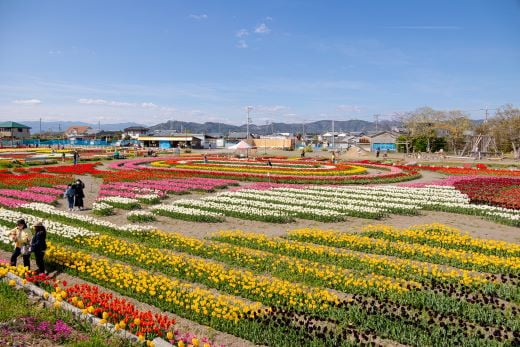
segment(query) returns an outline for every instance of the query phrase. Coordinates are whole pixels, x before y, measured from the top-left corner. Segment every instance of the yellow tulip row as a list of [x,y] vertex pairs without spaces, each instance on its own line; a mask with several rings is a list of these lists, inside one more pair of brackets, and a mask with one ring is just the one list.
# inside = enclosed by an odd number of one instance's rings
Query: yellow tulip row
[[403,292],[422,288],[421,284],[417,282],[370,273],[361,274],[341,267],[277,254],[223,243],[193,238],[177,233],[170,233],[159,231],[154,231],[154,236],[159,239],[162,245],[172,245],[189,253],[211,258],[224,259],[232,259],[235,264],[263,271],[267,270],[272,273],[280,273],[284,272],[297,273],[300,277],[317,279],[326,286],[334,288],[351,288],[374,289],[380,292]]
[[[360,174],[366,172],[366,168],[359,166],[349,166],[349,169],[337,170],[307,170],[303,169],[298,171],[273,168],[268,169],[258,168],[227,167],[225,166],[197,165],[179,164],[174,166],[176,168],[183,169],[212,171],[233,172],[258,173],[261,174],[267,173],[284,175],[305,176],[336,176]],[[169,167],[172,166],[164,162],[153,162],[151,166],[158,167]]]
[[423,260],[434,262],[453,264],[469,268],[488,271],[492,271],[498,268],[502,271],[516,271],[520,270],[520,257],[504,257],[479,253],[478,252],[453,249],[447,249],[440,247],[420,244],[416,243],[412,244],[407,242],[373,238],[361,235],[335,231],[309,228],[299,229],[289,231],[289,237],[296,240],[319,243],[337,247],[343,247],[360,251],[365,251],[383,254],[417,258]]
[[152,267],[176,277],[181,276],[188,280],[204,283],[212,287],[221,288],[235,294],[244,294],[248,297],[268,302],[273,300],[276,304],[281,300],[293,306],[300,308],[306,307],[311,309],[339,303],[339,298],[329,290],[311,287],[272,277],[256,275],[249,271],[245,271],[227,266],[217,262],[183,254],[177,254],[170,251],[166,251],[119,239],[111,236],[103,235],[78,239],[79,243],[100,254],[114,256],[118,258],[127,259],[138,264],[142,264],[146,267]]
[[137,270],[128,265],[114,262],[105,258],[96,258],[89,253],[49,243],[46,254],[47,260],[62,265],[98,281],[103,282],[124,290],[131,291],[135,294],[152,298],[165,304],[183,308],[201,316],[214,317],[231,321],[237,322],[249,316],[257,310],[270,310],[258,302],[250,302],[234,296],[219,294],[207,289],[197,287],[192,284],[173,279],[161,274],[155,274],[145,270]]
[[458,247],[469,247],[481,249],[487,251],[498,251],[509,254],[520,254],[520,244],[510,243],[504,241],[475,238],[464,232],[456,228],[451,227],[441,224],[435,223],[431,224],[414,226],[404,229],[400,229],[384,225],[370,225],[363,228],[362,233],[368,236],[378,233],[385,235],[392,238],[404,238],[411,241],[432,241],[436,243]]
[[13,274],[23,278],[26,272],[27,272],[27,268],[23,266],[19,265],[17,266],[12,266],[6,263],[0,262],[0,278],[2,278],[6,276],[9,271]]
[[425,262],[354,251],[327,246],[277,238],[269,238],[263,234],[238,231],[221,231],[212,235],[214,239],[242,245],[249,245],[266,250],[303,257],[321,262],[325,259],[329,262],[337,264],[345,264],[370,268],[378,272],[391,272],[393,276],[400,277],[415,276],[428,277],[443,281],[454,281],[461,284],[470,286],[490,283],[486,276],[478,272]]

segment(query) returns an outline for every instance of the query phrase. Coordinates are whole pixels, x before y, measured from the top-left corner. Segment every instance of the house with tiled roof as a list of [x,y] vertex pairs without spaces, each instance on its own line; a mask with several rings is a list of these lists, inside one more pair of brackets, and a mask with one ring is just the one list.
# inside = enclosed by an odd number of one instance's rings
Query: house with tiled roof
[[11,121],[7,121],[5,122],[0,122],[0,138],[6,138],[11,140],[18,139],[25,139],[30,138],[30,127],[23,124]]

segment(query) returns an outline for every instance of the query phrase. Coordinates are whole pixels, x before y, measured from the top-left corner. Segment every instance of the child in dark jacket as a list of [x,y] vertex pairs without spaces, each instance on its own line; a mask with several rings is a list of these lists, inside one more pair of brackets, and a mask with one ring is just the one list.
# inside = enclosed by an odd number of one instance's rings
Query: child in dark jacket
[[64,193],[64,197],[67,199],[69,211],[72,211],[74,207],[75,190],[72,184],[68,184],[66,191]]
[[45,267],[43,257],[44,259],[45,250],[47,249],[46,238],[46,230],[42,223],[40,222],[35,225],[34,230],[35,228],[35,233],[31,241],[31,251],[35,254],[35,258],[38,269],[38,273],[41,274],[45,272]]

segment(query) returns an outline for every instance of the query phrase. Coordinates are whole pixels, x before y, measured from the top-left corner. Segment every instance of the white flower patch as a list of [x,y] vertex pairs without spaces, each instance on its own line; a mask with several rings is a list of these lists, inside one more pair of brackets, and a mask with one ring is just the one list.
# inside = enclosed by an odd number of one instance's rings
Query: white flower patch
[[142,232],[153,229],[153,227],[147,226],[123,225],[119,225],[97,218],[87,215],[74,213],[57,209],[53,206],[40,203],[32,203],[21,206],[30,210],[34,210],[53,215],[64,217],[71,220],[108,228],[115,230],[133,232]]
[[[42,222],[46,228],[47,232],[58,235],[67,238],[71,238],[90,236],[95,236],[99,235],[98,233],[82,228],[66,225],[58,222],[46,220]],[[19,219],[23,219],[30,225],[36,224],[38,222],[42,221],[40,217],[38,217],[28,214],[4,209],[0,209],[0,220],[8,221],[14,223]]]
[[[215,212],[200,210],[200,209],[185,207],[177,205],[169,204],[164,204],[156,206],[151,208],[151,211],[154,212],[162,211],[171,212],[188,215],[205,216],[220,217],[224,217],[224,214]],[[188,200],[183,200],[184,202]]]

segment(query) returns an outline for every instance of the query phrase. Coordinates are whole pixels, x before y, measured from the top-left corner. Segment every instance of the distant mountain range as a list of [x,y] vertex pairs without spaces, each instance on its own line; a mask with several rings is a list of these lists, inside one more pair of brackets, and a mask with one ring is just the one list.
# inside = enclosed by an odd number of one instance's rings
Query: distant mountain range
[[[240,132],[246,132],[247,125],[242,125],[238,126],[221,123],[209,122],[201,123],[177,121],[172,121],[174,120],[148,127],[152,130],[175,130],[179,132],[187,131],[194,133],[217,133]],[[250,124],[250,133],[258,134],[285,133],[302,133],[305,126],[305,133],[323,133],[332,130],[332,120],[322,120],[303,124],[301,123],[274,123],[267,125],[260,125]],[[375,122],[360,120],[347,120],[345,121],[334,121],[334,130],[338,132],[349,131],[353,132],[364,131],[385,130],[391,130],[392,127],[400,126],[400,122],[392,121],[380,121],[377,127]]]
[[[223,123],[209,122],[201,123],[171,120],[147,128],[153,131],[163,131],[168,130],[180,132],[186,131],[194,133],[222,133],[226,134],[230,132],[246,132],[246,124],[238,126]],[[332,120],[321,120],[304,124],[300,123],[286,123],[280,122],[267,125],[250,124],[250,133],[261,135],[275,133],[302,133],[305,126],[305,133],[315,134],[327,132],[332,130]],[[377,126],[375,122],[360,120],[353,120],[337,121],[334,121],[334,130],[337,132],[363,132],[379,130],[390,130],[395,127],[399,127],[403,124],[397,121],[381,120]],[[98,124],[82,122],[65,121],[61,122],[42,122],[42,132],[52,131],[56,132],[66,130],[69,126],[80,125],[89,126],[96,130],[98,128]],[[133,122],[125,122],[127,123],[100,124],[101,130],[110,131],[120,131],[127,127],[144,125]],[[40,129],[40,123],[37,121],[21,121],[20,123],[30,126],[32,133],[38,133]],[[482,120],[472,120],[475,125],[482,123]]]
[[[89,126],[94,129],[98,129],[98,124],[82,122],[67,121],[57,122],[42,122],[41,124],[42,132],[55,132],[64,131],[71,126]],[[101,130],[110,131],[118,131],[131,126],[143,126],[133,122],[128,122],[126,123],[105,124],[101,123],[100,126]],[[40,121],[21,121],[18,123],[21,123],[30,127],[31,127],[31,133],[40,133]]]

